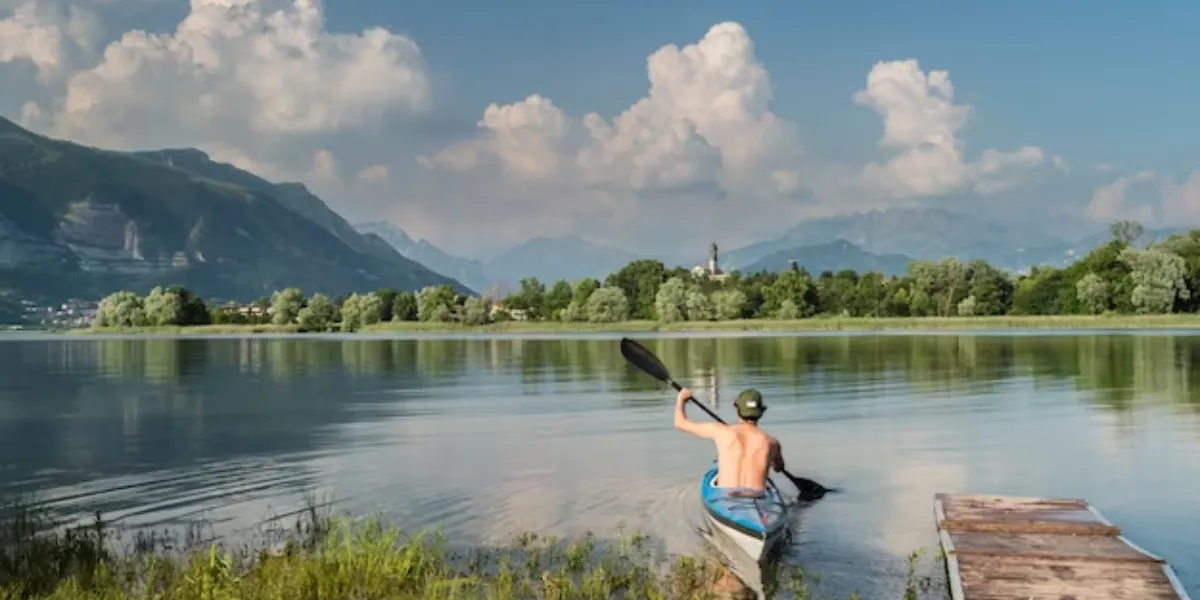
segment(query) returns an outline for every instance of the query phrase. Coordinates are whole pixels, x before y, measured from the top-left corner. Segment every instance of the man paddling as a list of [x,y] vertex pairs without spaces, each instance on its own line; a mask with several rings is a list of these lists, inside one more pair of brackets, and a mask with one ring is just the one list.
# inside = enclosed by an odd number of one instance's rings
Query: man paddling
[[769,467],[778,472],[785,469],[780,442],[757,427],[757,423],[767,408],[760,393],[754,389],[748,389],[740,393],[734,403],[740,423],[732,425],[714,422],[697,422],[688,418],[685,411],[685,405],[692,396],[690,389],[682,388],[678,394],[674,417],[675,428],[698,437],[713,440],[717,450],[718,471],[717,488],[735,488],[741,493],[758,496],[764,494]]

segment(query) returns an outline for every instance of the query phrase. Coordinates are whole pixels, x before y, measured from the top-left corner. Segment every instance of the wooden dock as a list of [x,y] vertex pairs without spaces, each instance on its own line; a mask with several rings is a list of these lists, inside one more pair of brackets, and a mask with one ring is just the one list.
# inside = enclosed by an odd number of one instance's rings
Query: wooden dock
[[1164,560],[1145,551],[1122,536],[1121,531],[1084,500],[942,494],[936,494],[934,505],[941,546],[945,554],[952,600],[1029,600],[1036,599],[1087,600],[1131,599],[1191,600],[1169,565]]

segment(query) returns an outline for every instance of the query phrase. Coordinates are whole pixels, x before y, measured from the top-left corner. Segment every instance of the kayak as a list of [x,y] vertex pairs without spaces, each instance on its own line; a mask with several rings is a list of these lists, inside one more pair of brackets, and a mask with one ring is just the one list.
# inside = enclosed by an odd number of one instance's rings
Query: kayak
[[705,474],[700,484],[700,494],[707,520],[721,533],[756,562],[761,562],[788,533],[788,507],[775,484],[769,478],[767,488],[760,497],[741,496],[735,489],[715,487],[718,469],[716,461]]

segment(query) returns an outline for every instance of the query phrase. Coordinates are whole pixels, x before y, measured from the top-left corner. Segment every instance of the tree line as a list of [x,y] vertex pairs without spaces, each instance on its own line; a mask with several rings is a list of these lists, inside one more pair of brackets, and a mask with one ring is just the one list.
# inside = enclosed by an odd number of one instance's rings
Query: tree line
[[208,306],[184,288],[155,288],[144,299],[129,291],[117,292],[102,301],[95,322],[101,326],[188,325],[215,323],[274,323],[316,332],[335,328],[348,332],[379,321],[455,322],[474,326],[517,318],[542,321],[610,323],[630,320],[689,321],[831,317],[917,317],[1104,314],[1156,314],[1200,311],[1200,228],[1153,243],[1138,244],[1145,231],[1137,222],[1123,221],[1110,225],[1110,239],[1067,267],[1039,266],[1020,276],[992,266],[983,260],[913,260],[903,275],[887,276],[879,272],[827,271],[815,276],[797,265],[779,272],[731,273],[715,277],[649,259],[636,259],[603,279],[559,280],[549,287],[535,278],[522,279],[518,290],[499,300],[455,293],[449,285],[433,286],[414,292],[385,289],[333,299],[319,293],[307,297],[297,288],[284,289],[253,303],[262,315],[229,314],[220,306]]

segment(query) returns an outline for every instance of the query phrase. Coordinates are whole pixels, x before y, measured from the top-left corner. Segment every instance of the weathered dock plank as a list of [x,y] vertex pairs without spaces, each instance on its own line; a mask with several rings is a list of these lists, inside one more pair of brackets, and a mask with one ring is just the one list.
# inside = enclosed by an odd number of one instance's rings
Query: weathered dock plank
[[1190,600],[1168,563],[1128,541],[1115,526],[1084,500],[945,494],[936,494],[934,506],[942,549],[945,554],[952,600],[1113,599]]

